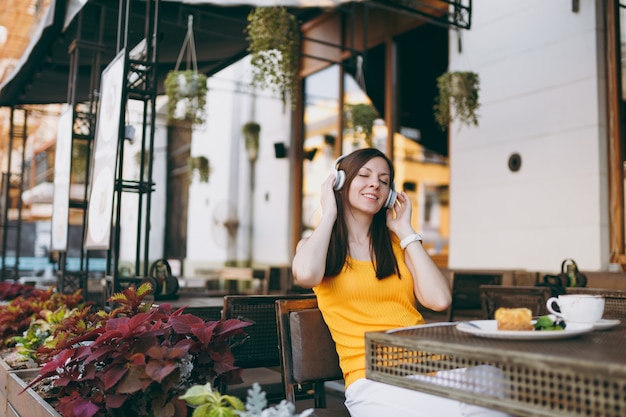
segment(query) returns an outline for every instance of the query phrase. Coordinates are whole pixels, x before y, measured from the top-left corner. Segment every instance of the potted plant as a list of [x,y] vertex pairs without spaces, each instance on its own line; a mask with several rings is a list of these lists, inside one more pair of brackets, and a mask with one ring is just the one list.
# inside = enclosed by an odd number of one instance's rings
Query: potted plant
[[379,115],[373,105],[366,103],[360,103],[356,104],[346,104],[344,112],[345,127],[352,130],[355,140],[360,136],[370,148],[373,146],[372,141],[372,135],[374,122]]
[[199,156],[195,157],[190,157],[188,161],[189,163],[189,174],[192,178],[194,172],[198,172],[200,182],[207,183],[209,179],[210,169],[209,160],[204,156]]
[[37,351],[49,358],[28,386],[46,394],[54,406],[64,417],[85,416],[111,417],[131,414],[139,416],[167,415],[173,417],[187,416],[186,404],[178,398],[188,387],[202,383],[214,383],[218,377],[227,383],[240,382],[240,369],[234,366],[234,357],[231,351],[231,341],[235,335],[241,334],[248,323],[238,320],[205,321],[191,314],[184,314],[184,308],[173,311],[169,304],[154,306],[142,301],[151,290],[150,284],[143,284],[138,288],[131,287],[112,297],[108,300],[118,306],[109,313],[99,312],[92,322],[84,324],[84,332],[79,334],[57,334],[55,343]]
[[167,109],[167,117],[168,121],[177,120],[185,120],[195,124],[202,124],[205,120],[205,112],[207,88],[207,77],[203,74],[199,73],[194,70],[175,70],[168,73],[165,80],[165,92],[168,98]]
[[478,125],[477,111],[480,106],[479,101],[479,96],[480,82],[478,74],[471,72],[446,72],[437,78],[438,94],[434,108],[435,120],[443,130],[447,129],[449,125],[452,121],[457,120],[466,125]]
[[248,154],[249,160],[256,161],[258,155],[260,130],[261,128],[259,124],[254,122],[248,122],[242,126],[242,133],[244,137],[245,143],[245,147]]
[[248,16],[248,24],[245,30],[249,44],[248,50],[251,56],[251,63],[253,68],[252,81],[255,86],[264,89],[270,89],[280,93],[284,105],[287,101],[288,95],[293,109],[296,102],[299,84],[298,72],[299,66],[300,42],[300,34],[299,27],[296,17],[289,13],[285,7],[277,7],[259,7],[252,10]]
[[199,385],[192,386],[180,398],[185,400],[189,406],[193,408],[193,412],[192,417],[211,417],[216,416],[229,417],[307,417],[313,413],[313,409],[308,409],[299,414],[295,414],[295,406],[291,403],[283,400],[278,404],[268,408],[268,402],[265,394],[261,389],[259,384],[255,382],[249,390],[245,406],[238,398],[227,395],[222,395],[217,391],[212,388],[211,384]]

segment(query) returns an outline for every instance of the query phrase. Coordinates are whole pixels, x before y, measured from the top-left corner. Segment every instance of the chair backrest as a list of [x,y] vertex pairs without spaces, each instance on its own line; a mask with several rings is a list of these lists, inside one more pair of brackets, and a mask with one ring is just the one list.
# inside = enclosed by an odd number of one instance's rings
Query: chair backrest
[[276,300],[284,298],[311,298],[315,295],[229,295],[224,297],[223,319],[238,319],[255,323],[245,328],[246,340],[233,347],[232,351],[235,357],[235,365],[244,368],[273,367],[280,365],[280,355],[278,347],[278,336],[276,316]]
[[600,295],[605,298],[605,308],[603,317],[609,319],[619,319],[626,318],[626,291],[612,289],[579,287],[566,287],[566,294],[583,294]]
[[502,273],[496,272],[476,272],[454,272],[453,276],[452,291],[452,300],[448,312],[448,321],[453,321],[455,313],[459,310],[472,310],[479,311],[483,308],[479,289],[481,285],[500,285],[502,282]]
[[219,321],[222,317],[222,306],[193,306],[185,308],[184,313],[192,314],[205,320],[206,321]]
[[496,310],[501,307],[516,308],[529,308],[534,316],[547,315],[546,303],[551,294],[550,287],[524,286],[481,285],[479,289],[482,303],[483,313],[484,319],[494,319],[494,315]]
[[294,299],[289,300],[285,299],[277,301],[277,319],[279,328],[281,359],[285,389],[285,396],[288,401],[295,403],[295,386],[311,384],[315,387],[315,407],[325,408],[324,381],[339,380],[343,378],[334,342],[324,321],[315,298],[298,300]]

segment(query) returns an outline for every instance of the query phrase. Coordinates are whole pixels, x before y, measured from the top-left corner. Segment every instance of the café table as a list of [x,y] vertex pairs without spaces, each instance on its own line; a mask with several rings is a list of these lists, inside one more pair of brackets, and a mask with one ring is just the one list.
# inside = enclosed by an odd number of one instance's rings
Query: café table
[[436,323],[387,331],[366,333],[366,377],[372,380],[433,394],[506,412],[516,416],[573,416],[626,417],[626,325],[623,321],[613,329],[597,330],[567,338],[523,340],[481,337],[459,331],[454,323]]

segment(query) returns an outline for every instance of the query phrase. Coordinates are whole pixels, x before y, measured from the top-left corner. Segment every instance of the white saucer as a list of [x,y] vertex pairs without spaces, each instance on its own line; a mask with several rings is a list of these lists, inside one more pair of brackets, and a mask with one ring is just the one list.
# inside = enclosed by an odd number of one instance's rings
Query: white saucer
[[593,323],[594,329],[595,330],[604,330],[612,328],[619,325],[621,321],[617,319],[601,319],[601,320],[595,323]]
[[[597,322],[592,324],[593,326],[593,330],[606,330],[617,326],[621,324],[621,321],[617,319],[601,319]],[[552,320],[556,320],[556,316],[552,315],[548,315]],[[570,322],[573,324],[579,324],[581,323],[574,322]]]

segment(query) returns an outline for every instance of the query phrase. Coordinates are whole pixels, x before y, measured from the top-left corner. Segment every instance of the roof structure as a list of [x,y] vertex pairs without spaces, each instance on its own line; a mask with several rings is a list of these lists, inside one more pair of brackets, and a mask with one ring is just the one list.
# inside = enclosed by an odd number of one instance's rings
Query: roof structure
[[[0,85],[0,106],[59,103],[68,102],[69,80],[72,75],[76,77],[73,91],[77,102],[87,101],[97,86],[91,86],[94,70],[99,74],[116,55],[122,44],[132,48],[146,37],[147,18],[146,8],[153,4],[159,4],[157,35],[157,85],[162,86],[167,72],[174,68],[185,37],[189,15],[193,15],[198,70],[209,76],[247,55],[248,42],[244,31],[247,24],[247,16],[254,7],[283,5],[304,24],[327,10],[362,0],[141,0],[44,0],[50,4],[46,14],[32,33],[26,50],[12,72]],[[413,0],[409,2],[389,0],[363,0],[368,4],[444,26],[453,26],[469,29],[471,22],[471,0]],[[120,33],[120,4],[127,5],[129,12],[128,32]],[[71,74],[70,52],[77,49],[78,69],[76,74]]]
[[[119,0],[48,0],[51,5],[30,37],[31,41],[13,71],[0,86],[0,106],[33,104],[63,103],[68,101],[68,86],[71,68],[69,51],[76,47],[80,48],[76,88],[76,102],[85,101],[89,99],[91,75],[95,65],[100,73],[115,56],[127,35],[127,44],[130,49],[145,38],[147,1],[129,1],[130,15],[127,33],[118,33]],[[160,87],[168,71],[174,68],[186,34],[188,18],[190,14],[194,16],[194,33],[199,71],[208,75],[213,74],[246,55],[248,43],[244,31],[249,13],[256,4],[271,3],[265,0],[244,2],[225,0],[217,2],[187,0],[183,1],[160,1],[158,24],[158,61],[157,65],[158,83]],[[299,20],[304,22],[322,13],[325,7],[336,7],[342,0],[310,1],[292,1],[282,1]],[[303,7],[314,3],[318,7]]]

